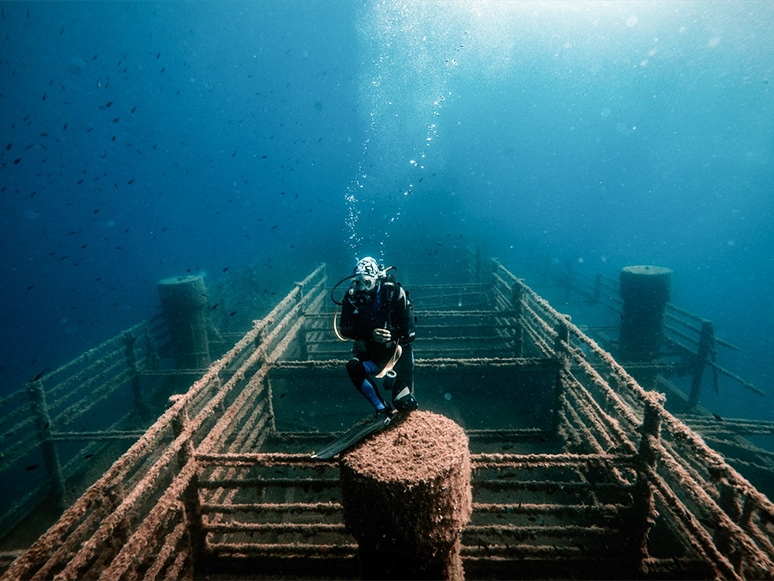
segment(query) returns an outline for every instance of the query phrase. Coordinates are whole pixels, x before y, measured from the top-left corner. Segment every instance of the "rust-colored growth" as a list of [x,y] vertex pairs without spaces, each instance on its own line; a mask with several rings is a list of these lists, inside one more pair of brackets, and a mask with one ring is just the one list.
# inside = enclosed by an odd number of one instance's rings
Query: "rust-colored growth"
[[464,579],[460,553],[460,535],[472,512],[470,456],[467,437],[461,427],[446,417],[424,411],[417,411],[366,441],[341,459],[341,481],[345,522],[349,530],[358,541],[361,572],[363,579]]

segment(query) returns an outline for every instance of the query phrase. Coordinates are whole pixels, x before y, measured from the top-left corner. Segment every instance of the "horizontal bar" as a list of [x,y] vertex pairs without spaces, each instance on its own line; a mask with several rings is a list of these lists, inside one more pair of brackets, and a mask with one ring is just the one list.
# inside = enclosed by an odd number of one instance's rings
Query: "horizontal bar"
[[142,437],[146,431],[96,431],[94,432],[51,432],[51,439],[55,441],[79,441],[102,440],[110,440],[129,439],[136,440]]
[[200,488],[216,489],[219,488],[260,488],[271,487],[286,488],[303,487],[334,488],[339,486],[339,479],[299,478],[272,478],[268,479],[264,478],[250,478],[240,479],[228,478],[221,480],[203,480],[198,483]]
[[286,533],[318,534],[333,533],[346,534],[346,529],[344,523],[239,523],[222,523],[204,524],[203,528],[206,532],[223,533],[230,533],[247,532]]
[[226,504],[204,503],[201,507],[203,513],[233,514],[243,512],[247,512],[259,514],[264,513],[280,513],[284,514],[288,513],[293,514],[308,512],[323,514],[335,514],[343,512],[343,506],[339,503],[332,502],[328,503],[262,503],[240,504]]

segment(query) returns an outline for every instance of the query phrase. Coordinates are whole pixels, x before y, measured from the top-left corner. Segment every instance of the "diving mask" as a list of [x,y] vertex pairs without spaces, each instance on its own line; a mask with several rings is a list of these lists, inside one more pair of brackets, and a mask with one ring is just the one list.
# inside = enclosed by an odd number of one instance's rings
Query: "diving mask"
[[377,282],[377,278],[363,274],[354,275],[349,291],[351,294],[360,293],[371,293],[376,288]]

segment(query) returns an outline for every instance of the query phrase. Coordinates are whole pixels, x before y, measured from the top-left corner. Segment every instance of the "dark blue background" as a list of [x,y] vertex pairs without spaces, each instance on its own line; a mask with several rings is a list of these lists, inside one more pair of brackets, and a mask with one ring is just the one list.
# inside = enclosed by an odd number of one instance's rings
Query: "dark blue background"
[[[744,350],[734,369],[770,393],[774,369],[773,244],[774,202],[774,7],[769,3],[666,2],[662,3],[350,2],[107,2],[0,3],[1,219],[0,297],[1,391],[7,393],[46,367],[55,367],[156,311],[156,280],[191,270],[215,278],[252,261],[302,274],[324,260],[333,279],[346,275],[355,257],[371,253],[391,264],[420,259],[422,270],[444,280],[444,263],[463,242],[479,242],[514,270],[530,255],[615,277],[624,265],[653,264],[674,268],[673,302],[714,321],[718,334]],[[721,414],[774,418],[771,399],[731,390],[704,400]]]

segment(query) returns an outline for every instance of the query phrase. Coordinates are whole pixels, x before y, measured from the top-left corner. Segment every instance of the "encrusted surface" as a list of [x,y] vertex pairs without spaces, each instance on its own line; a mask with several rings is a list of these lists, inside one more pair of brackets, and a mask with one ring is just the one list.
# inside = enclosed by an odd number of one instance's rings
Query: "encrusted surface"
[[472,511],[470,479],[470,462],[467,437],[459,426],[447,418],[430,412],[417,411],[394,423],[344,456],[341,461],[341,478],[345,521],[348,528],[359,541],[362,573],[366,577],[389,574],[396,578],[462,578],[459,556],[459,540],[462,529],[469,519]]

